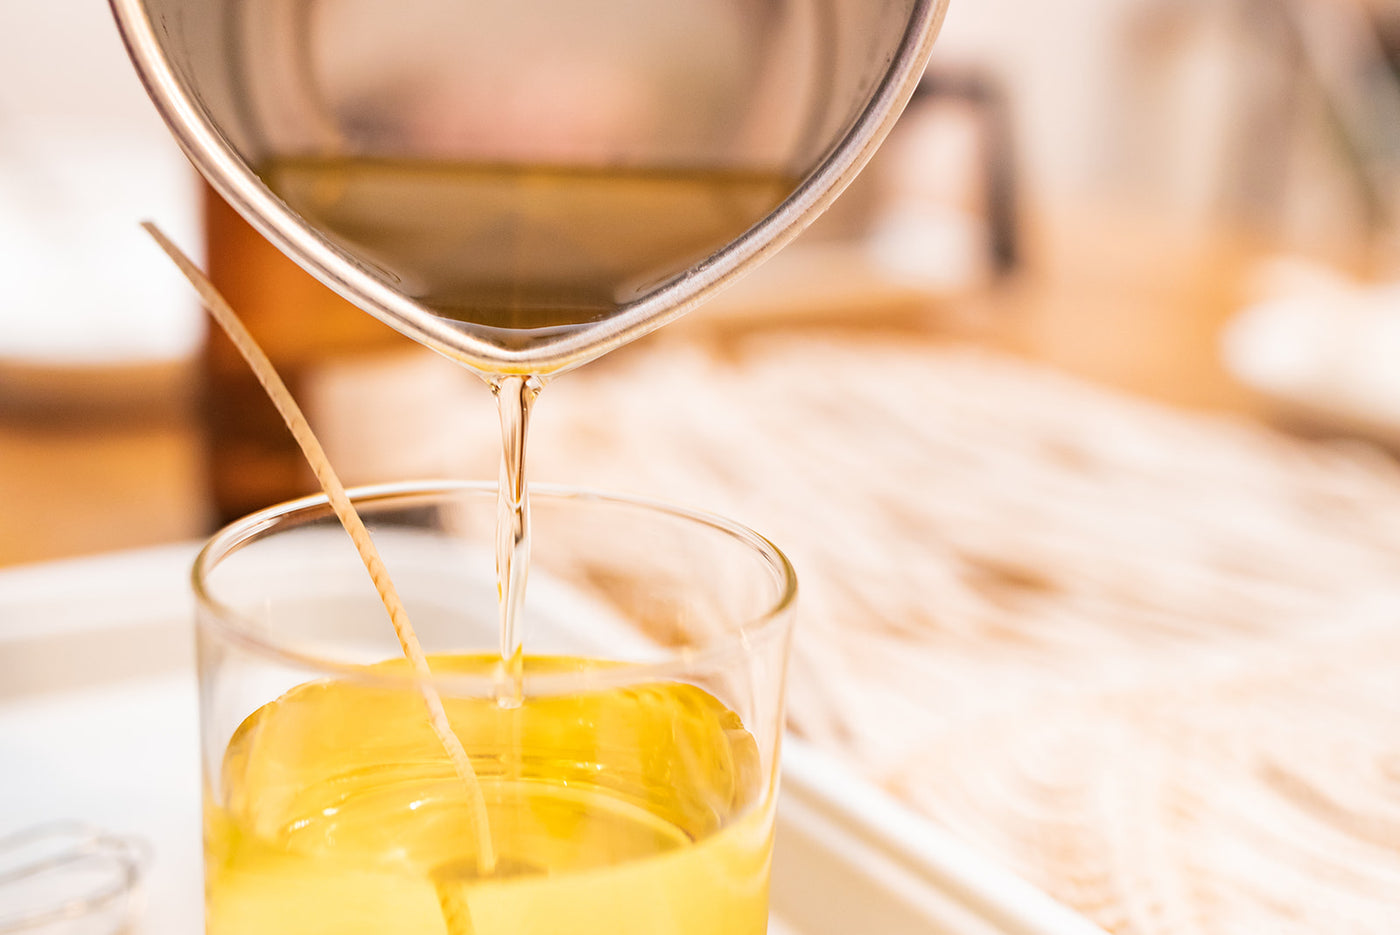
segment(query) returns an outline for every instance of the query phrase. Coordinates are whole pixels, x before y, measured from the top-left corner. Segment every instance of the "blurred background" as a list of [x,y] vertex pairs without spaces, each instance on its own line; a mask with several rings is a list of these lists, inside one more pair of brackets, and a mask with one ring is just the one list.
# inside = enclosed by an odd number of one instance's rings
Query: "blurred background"
[[[1400,913],[1400,706],[1395,615],[1400,596],[1400,264],[1400,4],[1391,0],[954,0],[926,81],[890,141],[845,198],[790,250],[681,323],[564,379],[539,404],[535,478],[617,487],[714,508],[753,524],[792,551],[807,589],[793,685],[793,728],[855,762],[867,775],[1115,932],[1380,931]],[[1,566],[195,539],[230,517],[315,486],[255,391],[210,340],[191,296],[136,224],[151,217],[209,265],[237,309],[273,324],[264,335],[348,482],[430,475],[494,478],[499,448],[490,396],[479,382],[321,292],[203,191],[143,95],[102,3],[56,0],[16,6],[0,48],[0,558]],[[312,309],[326,322],[315,335],[287,328],[286,308]]]
[[[1384,328],[1384,314],[1364,299],[1394,272],[1400,97],[1394,74],[1397,10],[1382,0],[1232,0],[1224,2],[1074,0],[1048,8],[1004,0],[953,5],[924,89],[898,133],[854,191],[805,240],[799,250],[696,317],[694,327],[755,328],[781,322],[906,330],[931,338],[957,337],[1026,357],[1113,387],[1179,405],[1255,415],[1321,409],[1327,426],[1389,428],[1386,361],[1356,329]],[[0,315],[0,495],[0,562],[12,563],[194,536],[220,518],[310,484],[307,476],[212,507],[210,484],[231,484],[207,449],[209,414],[198,409],[204,320],[135,224],[154,217],[193,252],[218,239],[225,283],[282,274],[275,289],[303,289],[284,305],[320,300],[257,248],[219,205],[203,211],[202,192],[147,102],[101,5],[65,1],[23,11],[24,25],[6,33],[0,160],[6,296]],[[423,471],[461,473],[469,443],[435,438],[435,412],[394,436],[364,435],[365,466],[346,465],[360,479]],[[367,377],[345,378],[346,358],[414,355],[385,330],[370,323],[344,325],[356,335],[310,354],[331,369],[327,420]],[[384,367],[372,397],[400,380],[402,399],[461,382],[425,361]],[[1254,316],[1228,341],[1226,324],[1262,302],[1292,298],[1313,303]],[[1346,344],[1366,374],[1349,380]],[[1323,362],[1324,344],[1343,357]]]

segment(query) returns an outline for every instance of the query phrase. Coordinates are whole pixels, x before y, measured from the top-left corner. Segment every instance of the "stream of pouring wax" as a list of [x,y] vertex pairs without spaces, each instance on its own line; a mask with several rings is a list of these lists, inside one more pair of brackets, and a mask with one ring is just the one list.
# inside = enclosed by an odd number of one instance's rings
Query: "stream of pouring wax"
[[[774,172],[709,169],[602,168],[482,164],[417,159],[296,157],[270,160],[258,170],[265,183],[312,226],[395,284],[398,290],[479,337],[503,348],[522,350],[619,313],[623,306],[725,247],[774,209],[800,182],[795,176]],[[518,703],[525,638],[519,616],[528,576],[530,533],[526,453],[530,411],[547,375],[484,373],[498,404],[502,435],[497,560],[503,705]]]

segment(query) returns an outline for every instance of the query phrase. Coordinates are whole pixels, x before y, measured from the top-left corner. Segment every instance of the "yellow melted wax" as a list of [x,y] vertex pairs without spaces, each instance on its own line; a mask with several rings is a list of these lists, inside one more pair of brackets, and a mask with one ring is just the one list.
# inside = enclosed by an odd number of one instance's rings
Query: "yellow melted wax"
[[[752,935],[764,932],[772,819],[756,745],[736,715],[699,687],[659,683],[526,700],[519,708],[503,708],[490,699],[443,699],[452,725],[472,758],[486,801],[497,866],[485,874],[475,852],[470,799],[427,723],[422,698],[414,689],[325,680],[301,685],[248,717],[228,745],[220,780],[223,807],[211,799],[206,809],[207,929],[213,935],[424,933],[459,935]],[[484,657],[440,656],[429,659],[435,674],[489,674],[500,661]],[[568,658],[528,658],[525,671],[586,671],[610,664]]]

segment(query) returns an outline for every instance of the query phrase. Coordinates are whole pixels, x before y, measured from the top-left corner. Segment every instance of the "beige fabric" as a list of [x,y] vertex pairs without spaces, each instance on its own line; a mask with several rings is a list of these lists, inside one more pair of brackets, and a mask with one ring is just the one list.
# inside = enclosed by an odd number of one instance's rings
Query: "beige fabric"
[[[532,454],[534,478],[628,490],[720,511],[755,526],[789,551],[803,581],[790,713],[795,729],[842,755],[907,801],[1120,935],[1394,932],[1400,920],[1400,471],[1370,449],[1299,442],[1249,424],[1180,413],[1121,397],[1002,357],[900,338],[860,339],[847,335],[756,338],[718,352],[681,344],[645,346],[563,378],[538,404]],[[494,446],[484,439],[475,473],[491,477]]]

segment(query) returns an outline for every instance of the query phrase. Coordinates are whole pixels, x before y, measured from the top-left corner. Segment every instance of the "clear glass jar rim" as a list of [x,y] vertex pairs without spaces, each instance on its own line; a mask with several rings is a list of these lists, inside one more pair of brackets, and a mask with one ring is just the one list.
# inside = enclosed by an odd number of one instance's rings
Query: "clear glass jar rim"
[[[721,669],[730,659],[751,653],[787,632],[797,592],[796,572],[786,555],[772,542],[750,528],[721,516],[649,499],[588,489],[545,484],[530,484],[531,496],[554,501],[580,501],[636,508],[710,528],[745,546],[772,571],[778,592],[769,607],[727,631],[723,637],[705,643],[670,650],[659,647],[662,658],[576,672],[527,673],[524,682],[525,695],[558,695],[669,680]],[[422,680],[405,673],[391,673],[298,651],[259,635],[237,611],[219,601],[211,592],[207,579],[220,562],[295,518],[331,514],[327,496],[318,494],[272,506],[232,522],[209,538],[196,557],[191,572],[191,584],[204,621],[228,641],[257,654],[333,676],[386,687],[414,686]],[[351,488],[348,492],[355,503],[450,495],[497,496],[495,483],[466,481],[411,481]],[[484,676],[452,674],[431,679],[436,689],[448,696],[476,697],[489,695],[499,687],[496,678]]]

